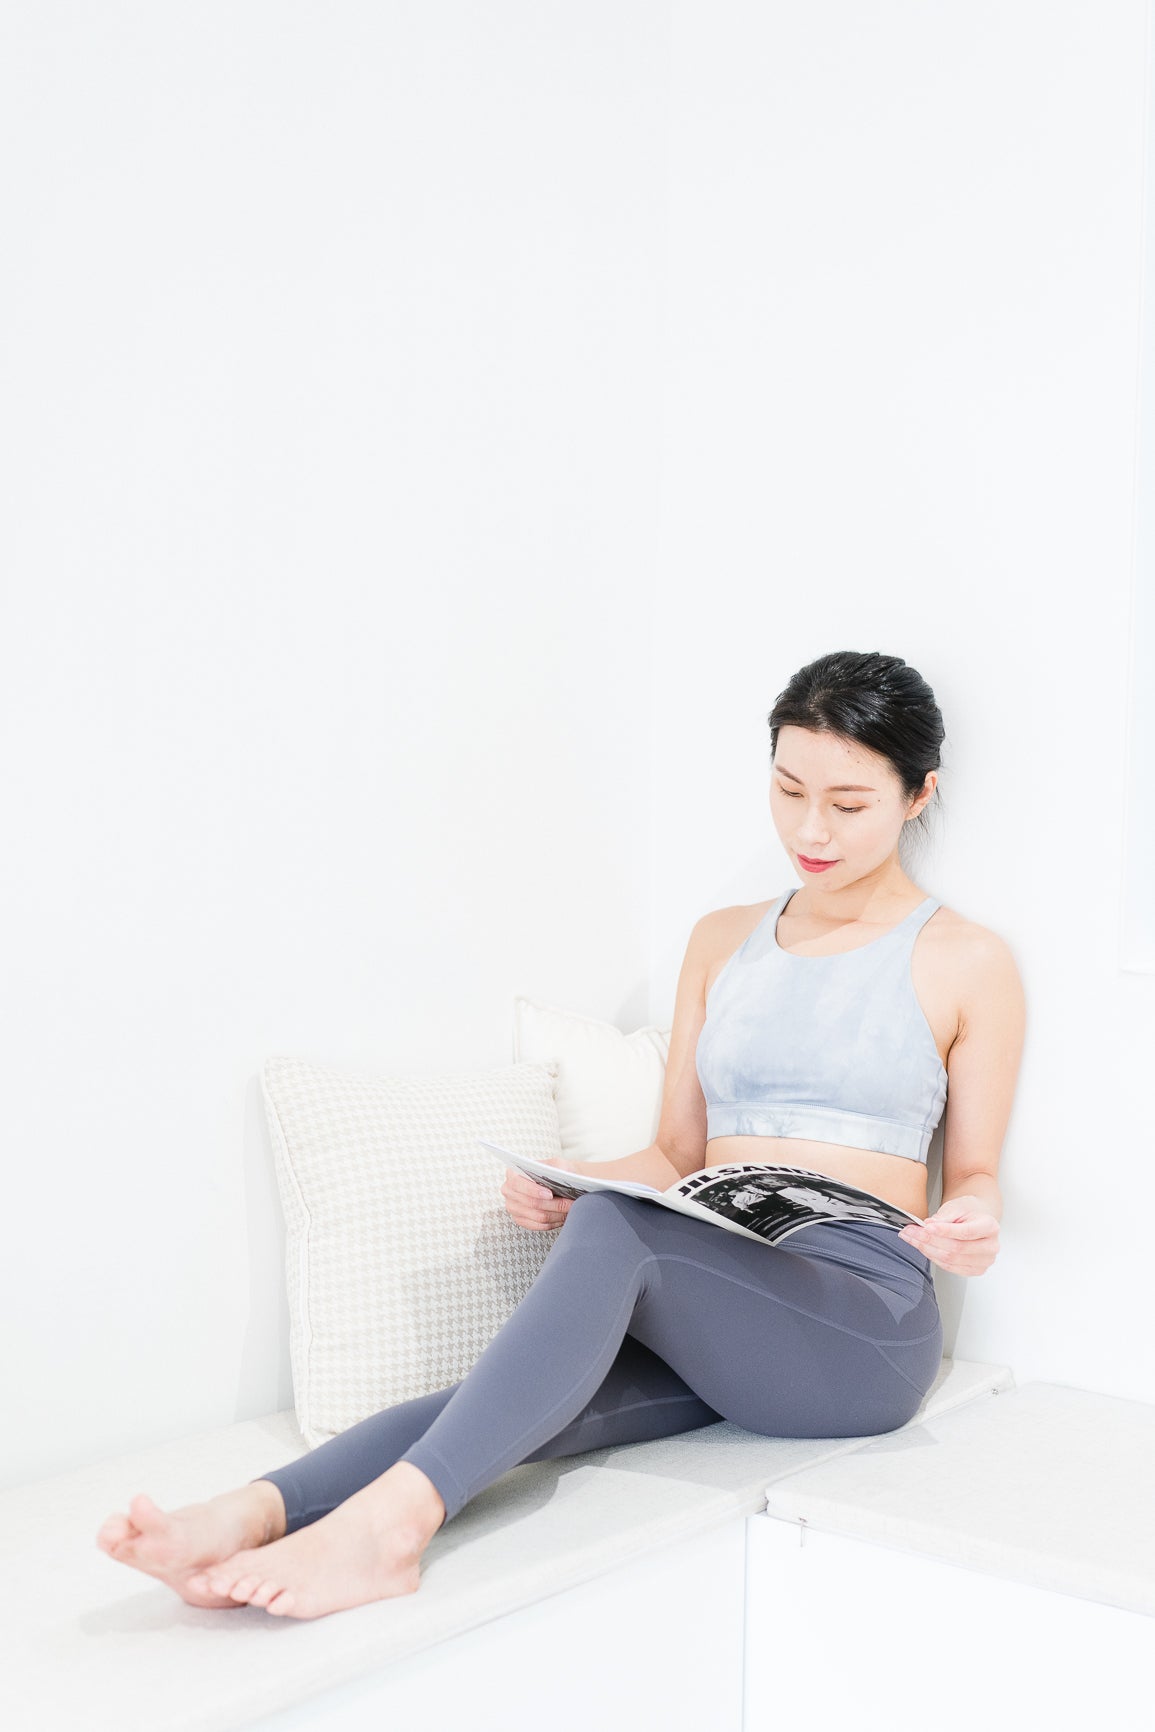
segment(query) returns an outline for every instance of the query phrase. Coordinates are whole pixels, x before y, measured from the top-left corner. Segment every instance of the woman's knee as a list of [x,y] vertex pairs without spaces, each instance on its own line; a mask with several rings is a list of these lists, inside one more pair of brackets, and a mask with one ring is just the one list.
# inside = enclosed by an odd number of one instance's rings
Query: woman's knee
[[595,1220],[603,1224],[611,1218],[625,1219],[632,1223],[641,1217],[641,1211],[647,1211],[651,1207],[644,1200],[609,1190],[599,1190],[581,1193],[574,1201],[567,1215],[567,1223],[577,1218]]
[[652,1213],[652,1207],[643,1200],[607,1190],[581,1193],[571,1205],[561,1231],[561,1237],[568,1236],[571,1243],[579,1237],[586,1236],[599,1245],[619,1243],[649,1254],[643,1238],[647,1216]]

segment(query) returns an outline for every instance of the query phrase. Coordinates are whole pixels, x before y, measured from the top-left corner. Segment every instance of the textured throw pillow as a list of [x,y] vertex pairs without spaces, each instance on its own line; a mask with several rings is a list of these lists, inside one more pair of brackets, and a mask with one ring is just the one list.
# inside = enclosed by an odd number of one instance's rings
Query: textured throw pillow
[[507,1170],[476,1144],[481,1135],[538,1159],[561,1155],[553,1065],[528,1061],[484,1071],[428,1075],[349,1074],[293,1057],[273,1057],[262,1067],[262,1089],[285,1221],[291,1362],[297,1423],[310,1449],[386,1406],[445,1387],[463,1377],[529,1288],[560,1230],[531,1230],[514,1223],[500,1194]]
[[608,1022],[547,1006],[522,994],[514,998],[514,1061],[557,1065],[556,1096],[563,1158],[593,1162],[624,1157],[649,1147],[657,1134],[671,1030],[646,1025],[627,1035]]

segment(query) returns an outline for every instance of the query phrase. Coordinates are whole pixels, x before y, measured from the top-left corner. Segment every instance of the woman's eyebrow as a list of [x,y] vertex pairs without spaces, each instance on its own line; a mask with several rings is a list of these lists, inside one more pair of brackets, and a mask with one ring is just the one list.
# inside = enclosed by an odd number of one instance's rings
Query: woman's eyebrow
[[[863,785],[841,784],[826,788],[825,792],[842,791],[878,791],[874,788]],[[801,779],[785,768],[777,767],[779,773],[801,783]]]

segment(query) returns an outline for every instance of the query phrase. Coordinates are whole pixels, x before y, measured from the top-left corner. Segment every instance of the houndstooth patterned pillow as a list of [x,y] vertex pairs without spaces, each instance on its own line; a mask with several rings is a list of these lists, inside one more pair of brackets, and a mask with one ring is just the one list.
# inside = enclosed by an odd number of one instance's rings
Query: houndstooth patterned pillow
[[537,1158],[561,1155],[554,1063],[518,1063],[500,1069],[433,1075],[354,1075],[288,1056],[267,1060],[260,1075],[285,1223],[291,1361],[297,1423],[310,1449],[385,1407],[444,1387],[462,1378],[532,1284],[559,1231],[525,1229],[513,1221],[500,1194],[507,1169],[476,1145],[480,1135]]

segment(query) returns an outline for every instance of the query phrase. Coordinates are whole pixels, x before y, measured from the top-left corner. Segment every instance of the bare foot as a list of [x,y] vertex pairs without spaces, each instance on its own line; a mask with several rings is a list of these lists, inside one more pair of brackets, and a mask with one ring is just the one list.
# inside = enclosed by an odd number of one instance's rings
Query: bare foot
[[420,1556],[444,1518],[444,1504],[430,1481],[409,1463],[398,1463],[380,1478],[349,1497],[320,1519],[259,1549],[242,1550],[194,1578],[198,1586],[280,1615],[311,1619],[380,1599],[414,1593],[420,1585]]
[[143,1493],[131,1498],[128,1515],[114,1514],[98,1529],[97,1545],[111,1557],[162,1580],[191,1605],[226,1609],[237,1604],[236,1598],[191,1585],[190,1577],[236,1552],[239,1546],[258,1547],[285,1532],[285,1505],[275,1484],[259,1479],[248,1486],[229,1491],[210,1500],[165,1512]]

